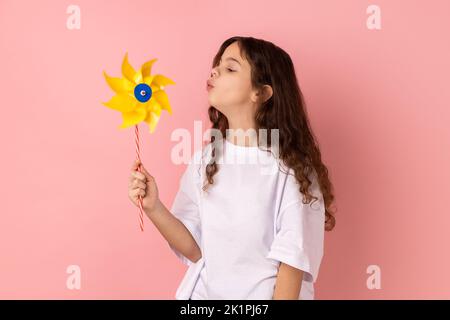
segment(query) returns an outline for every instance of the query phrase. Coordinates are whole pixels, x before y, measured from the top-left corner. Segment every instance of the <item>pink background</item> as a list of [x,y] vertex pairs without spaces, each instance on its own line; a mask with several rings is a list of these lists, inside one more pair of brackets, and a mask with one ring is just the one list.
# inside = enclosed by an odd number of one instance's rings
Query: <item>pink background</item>
[[[204,120],[203,132],[209,127],[205,85],[213,57],[223,40],[234,35],[253,36],[271,41],[285,49],[292,57],[307,104],[311,121],[336,190],[337,224],[335,231],[326,234],[325,254],[316,288],[316,299],[351,299],[450,298],[450,260],[447,247],[450,242],[448,199],[450,185],[449,100],[450,44],[448,40],[450,4],[447,0],[420,1],[230,1],[36,1],[0,0],[1,133],[0,298],[7,299],[120,299],[172,299],[186,269],[147,218],[143,234],[139,229],[138,212],[127,197],[128,173],[135,156],[133,129],[119,130],[121,115],[100,104],[113,96],[102,75],[103,70],[118,77],[124,53],[128,51],[131,64],[136,67],[154,57],[159,58],[152,71],[172,78],[177,84],[167,88],[173,111],[172,117],[164,113],[154,134],[148,134],[146,125],[142,124],[142,156],[145,167],[156,177],[163,203],[171,206],[184,166],[172,163],[169,152],[176,143],[169,138],[175,128],[186,128],[193,133],[194,120]],[[382,30],[368,30],[366,8],[372,4],[380,5]],[[80,5],[81,30],[66,29],[67,7],[72,4]],[[66,267],[77,264],[81,269],[81,290],[68,290]],[[378,265],[381,269],[381,289],[369,290],[366,285],[368,265]]]

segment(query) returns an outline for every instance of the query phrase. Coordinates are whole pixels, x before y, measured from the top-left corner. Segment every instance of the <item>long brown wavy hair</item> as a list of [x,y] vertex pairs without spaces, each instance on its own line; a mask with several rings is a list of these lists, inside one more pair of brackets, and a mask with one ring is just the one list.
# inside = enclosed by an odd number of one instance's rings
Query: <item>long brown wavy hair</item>
[[[309,187],[312,183],[308,178],[310,173],[315,170],[324,200],[326,218],[324,227],[326,231],[331,231],[334,227],[336,222],[331,206],[334,199],[332,184],[329,177],[328,170],[322,161],[318,143],[312,131],[307,115],[304,99],[297,80],[293,63],[289,55],[282,49],[270,42],[252,37],[235,36],[224,41],[213,60],[212,68],[217,66],[226,48],[234,42],[238,43],[242,56],[246,58],[251,67],[251,80],[253,88],[260,89],[266,84],[271,86],[273,91],[272,97],[265,101],[260,103],[255,113],[256,133],[261,129],[269,130],[274,129],[279,129],[279,157],[288,167],[293,169],[296,179],[300,186],[299,190],[304,196],[303,203],[310,203],[312,198],[318,199],[309,193]],[[228,121],[224,114],[214,107],[209,105],[208,113],[213,129],[218,130],[225,136],[228,128]],[[213,177],[218,171],[218,165],[215,161],[216,154],[216,148],[212,147],[212,160],[206,165],[206,175],[207,181],[202,190],[206,190],[209,185],[214,183]],[[271,136],[267,135],[267,146],[271,146]],[[211,136],[210,141],[214,146],[215,136]]]

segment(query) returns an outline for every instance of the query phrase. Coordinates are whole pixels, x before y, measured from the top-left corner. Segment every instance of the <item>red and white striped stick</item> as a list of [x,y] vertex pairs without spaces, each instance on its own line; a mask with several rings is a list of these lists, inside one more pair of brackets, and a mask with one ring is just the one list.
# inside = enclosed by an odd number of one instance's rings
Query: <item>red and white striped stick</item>
[[[138,161],[139,159],[139,165],[137,169],[137,171],[142,172],[140,157],[139,137],[139,131],[138,124],[136,124],[135,127],[135,135],[136,155]],[[142,197],[141,195],[138,195],[139,209],[139,217],[140,227],[141,231],[144,231],[144,227],[143,229],[144,223],[143,215],[144,213]]]

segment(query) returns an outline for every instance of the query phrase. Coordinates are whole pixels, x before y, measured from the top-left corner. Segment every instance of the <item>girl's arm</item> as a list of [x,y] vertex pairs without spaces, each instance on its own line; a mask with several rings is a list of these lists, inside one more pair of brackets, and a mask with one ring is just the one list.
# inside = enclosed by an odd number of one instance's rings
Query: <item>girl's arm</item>
[[298,300],[302,282],[303,276],[303,271],[282,262],[280,262],[273,298],[273,300]]
[[146,214],[169,244],[176,249],[187,258],[194,263],[198,261],[202,256],[200,249],[190,232],[181,221],[180,221],[166,208],[162,202],[158,201],[153,211],[146,212]]
[[[129,199],[138,207],[138,195],[142,196],[143,208],[146,214],[169,244],[192,262],[198,261],[201,257],[201,251],[191,233],[182,222],[169,211],[159,199],[159,194],[156,182],[153,176],[152,177],[138,159],[136,160],[132,167],[129,183]],[[138,165],[142,165],[142,172],[137,172]]]

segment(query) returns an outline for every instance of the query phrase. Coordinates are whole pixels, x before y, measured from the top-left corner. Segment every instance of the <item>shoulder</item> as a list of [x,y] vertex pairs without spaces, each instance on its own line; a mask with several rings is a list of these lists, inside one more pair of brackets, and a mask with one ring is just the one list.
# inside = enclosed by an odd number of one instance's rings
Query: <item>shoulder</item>
[[[282,207],[286,207],[292,204],[297,203],[302,203],[304,199],[304,194],[300,190],[300,184],[296,177],[293,169],[285,166],[284,167],[287,171],[281,170],[284,177],[284,185],[283,192]],[[323,195],[321,191],[316,170],[313,169],[311,173],[307,176],[311,183],[308,188],[309,193],[314,197],[311,201],[308,205],[312,205],[312,202],[316,202],[315,207],[319,206],[320,207],[323,201]],[[317,200],[314,198],[317,197]]]

